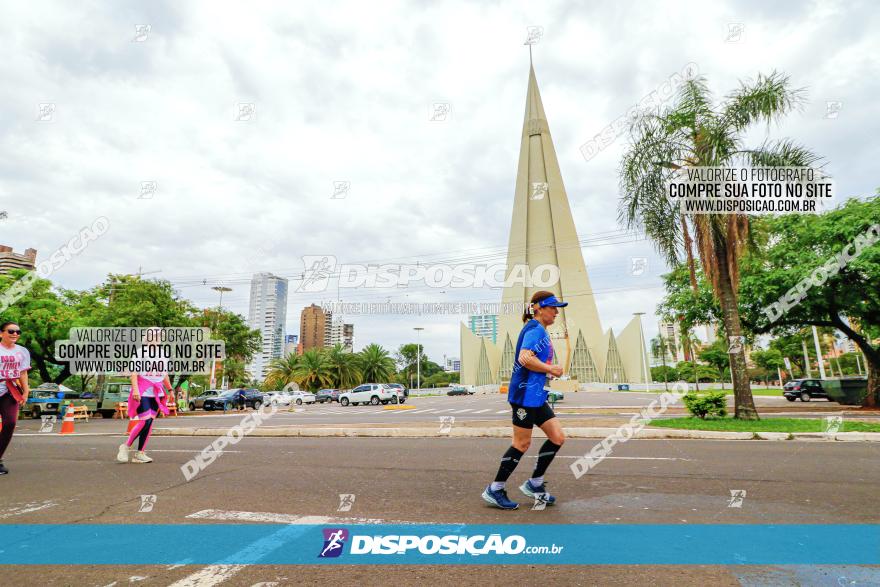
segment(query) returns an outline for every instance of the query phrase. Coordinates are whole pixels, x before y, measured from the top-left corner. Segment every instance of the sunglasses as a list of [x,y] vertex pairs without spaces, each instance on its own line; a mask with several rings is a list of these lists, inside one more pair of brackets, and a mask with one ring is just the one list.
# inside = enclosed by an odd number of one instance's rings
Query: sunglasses
[[6,332],[11,335],[21,335],[22,331],[20,330],[15,330],[10,329],[6,330]]

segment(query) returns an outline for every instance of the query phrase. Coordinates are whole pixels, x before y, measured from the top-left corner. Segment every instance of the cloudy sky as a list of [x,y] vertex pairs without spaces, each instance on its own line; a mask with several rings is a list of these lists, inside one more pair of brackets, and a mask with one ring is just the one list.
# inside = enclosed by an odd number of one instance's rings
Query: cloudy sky
[[[584,251],[604,326],[620,332],[634,311],[646,311],[646,335],[656,333],[655,307],[662,294],[660,276],[666,269],[647,241],[618,236],[616,169],[625,145],[623,136],[587,162],[578,148],[690,63],[695,63],[719,97],[759,72],[783,71],[808,92],[806,106],[777,127],[755,129],[752,139],[788,136],[822,154],[842,196],[866,197],[880,185],[875,172],[880,150],[874,131],[880,118],[879,14],[869,2],[764,3],[665,2],[661,12],[650,2],[510,3],[327,2],[323,3],[111,2],[48,3],[5,3],[0,20],[0,73],[0,211],[0,244],[38,249],[41,261],[101,215],[111,221],[109,231],[50,277],[62,287],[89,288],[111,273],[143,273],[171,280],[183,295],[200,306],[217,305],[216,284],[232,287],[223,304],[246,315],[251,273],[265,271],[291,278],[287,330],[297,332],[301,307],[338,296],[297,292],[305,255],[334,255],[340,263],[433,263],[451,260],[502,261],[508,234],[528,72],[527,27],[542,26],[543,35],[533,49],[536,72],[578,231],[589,242]],[[458,354],[458,316],[348,316],[355,325],[356,347],[376,341],[390,348],[414,339],[412,326],[426,327],[421,338],[432,360]],[[340,291],[343,301],[498,301],[500,292],[486,288],[452,291],[418,287]],[[631,257],[648,257],[648,270],[638,277],[630,274]],[[431,120],[437,103],[450,105],[446,120]],[[333,197],[335,182],[350,182],[344,197]],[[155,182],[156,192],[142,194],[142,182]],[[253,105],[250,117],[238,104]]]

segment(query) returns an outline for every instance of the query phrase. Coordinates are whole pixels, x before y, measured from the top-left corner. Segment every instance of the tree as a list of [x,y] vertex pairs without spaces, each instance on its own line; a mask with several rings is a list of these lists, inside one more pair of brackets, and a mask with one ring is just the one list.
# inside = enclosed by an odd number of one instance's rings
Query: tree
[[361,372],[361,381],[365,383],[372,382],[385,382],[389,380],[394,373],[394,361],[386,350],[378,344],[370,344],[363,349],[358,355],[360,374]]
[[784,369],[785,367],[782,355],[779,351],[774,349],[762,350],[758,349],[751,352],[751,359],[759,368],[764,369],[769,376],[778,376],[778,369]]
[[331,386],[333,382],[333,374],[326,356],[322,349],[313,348],[305,351],[299,358],[295,377],[295,381],[302,387],[310,391],[314,391]]
[[[0,321],[15,321],[23,329],[19,344],[29,349],[33,367],[38,373],[41,382],[63,383],[70,375],[69,363],[54,363],[54,349],[56,340],[67,340],[70,327],[88,325],[79,313],[81,297],[74,292],[53,291],[50,280],[35,278],[26,293],[0,314]],[[13,269],[9,274],[0,274],[0,293],[7,291],[20,279],[24,279],[29,272],[21,269]]]
[[669,381],[679,381],[680,375],[674,367],[665,365],[663,366],[651,367],[651,374],[652,380],[656,381],[663,380],[665,383]]
[[[667,367],[666,358],[668,354],[674,357],[676,351],[674,341],[663,336],[662,332],[656,337],[651,340],[652,355],[660,357],[663,369],[657,372],[664,382],[664,388],[668,392],[668,382],[670,371]],[[652,370],[651,380],[656,380],[653,368]]]
[[866,358],[868,375],[868,392],[864,401],[865,406],[880,406],[880,287],[880,245],[875,241],[880,235],[880,198],[874,196],[864,200],[852,198],[836,209],[820,214],[804,214],[762,218],[756,233],[757,251],[745,259],[740,290],[744,324],[755,333],[789,335],[806,326],[829,327],[840,331],[858,346]]
[[716,341],[698,353],[698,355],[701,360],[713,366],[718,371],[721,376],[722,391],[724,388],[725,383],[724,374],[725,370],[729,368],[729,356],[727,352],[728,346],[723,339],[717,339]]
[[290,353],[283,357],[270,361],[264,383],[270,390],[282,388],[288,384],[296,381],[299,373],[299,356],[294,353]]
[[341,344],[338,343],[326,351],[326,357],[329,369],[332,373],[334,381],[333,384],[334,388],[346,389],[353,387],[360,379],[361,374],[359,370],[358,357],[348,350]]
[[[802,91],[791,89],[788,77],[775,72],[768,76],[758,75],[757,81],[741,84],[719,108],[713,108],[711,94],[703,77],[690,78],[682,85],[672,107],[636,117],[631,126],[632,145],[623,158],[620,175],[623,196],[620,207],[620,219],[629,228],[642,228],[671,265],[678,264],[683,248],[687,257],[694,294],[698,293],[694,273],[695,265],[690,234],[693,232],[701,266],[721,307],[721,316],[726,332],[735,337],[743,335],[737,301],[740,257],[749,246],[751,217],[740,214],[696,214],[686,217],[666,198],[665,185],[675,171],[686,167],[723,166],[746,164],[756,166],[807,166],[818,160],[814,154],[786,139],[751,149],[744,147],[744,134],[755,123],[777,121],[803,103]],[[750,389],[744,353],[731,353],[735,403],[735,417],[741,419],[759,419]]]

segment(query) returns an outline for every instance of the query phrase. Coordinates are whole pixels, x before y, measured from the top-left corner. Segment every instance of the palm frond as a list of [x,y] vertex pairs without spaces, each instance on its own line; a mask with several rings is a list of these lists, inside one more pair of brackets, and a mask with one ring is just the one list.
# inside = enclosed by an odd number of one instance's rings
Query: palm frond
[[724,123],[740,130],[754,123],[762,121],[769,123],[801,107],[804,101],[806,92],[804,88],[794,89],[790,88],[790,77],[775,71],[768,75],[759,74],[755,81],[749,80],[740,82],[740,88],[729,95],[722,109]]
[[773,142],[766,141],[757,149],[737,151],[737,155],[744,159],[750,165],[756,167],[811,167],[815,163],[822,161],[822,158],[805,147],[795,144],[790,138]]

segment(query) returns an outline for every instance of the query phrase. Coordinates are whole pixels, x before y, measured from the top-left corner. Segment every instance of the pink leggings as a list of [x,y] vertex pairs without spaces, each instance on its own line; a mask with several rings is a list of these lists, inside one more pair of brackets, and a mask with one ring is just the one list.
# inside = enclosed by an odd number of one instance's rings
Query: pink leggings
[[141,397],[140,404],[137,409],[138,421],[132,430],[126,444],[131,447],[137,437],[138,441],[138,450],[143,451],[149,439],[151,433],[153,421],[158,411],[158,402],[155,398],[149,397]]

